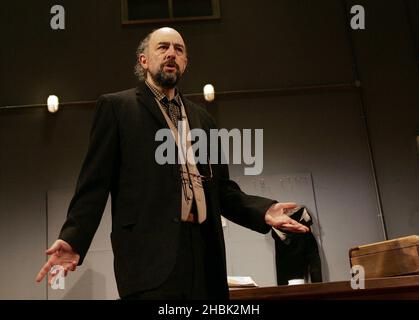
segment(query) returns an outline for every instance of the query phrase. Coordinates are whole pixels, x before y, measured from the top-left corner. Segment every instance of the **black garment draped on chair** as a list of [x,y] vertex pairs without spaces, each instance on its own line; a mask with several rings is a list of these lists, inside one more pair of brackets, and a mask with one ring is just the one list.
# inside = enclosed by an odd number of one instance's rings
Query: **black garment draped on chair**
[[[288,280],[295,279],[308,279],[309,275],[311,282],[322,282],[321,260],[319,253],[317,241],[312,232],[300,234],[298,233],[288,233],[284,231],[276,230],[280,232],[272,231],[272,236],[275,241],[275,253],[277,277],[277,285],[288,285]],[[295,209],[288,215],[295,220],[308,227],[313,224],[312,218],[307,209],[303,206]]]

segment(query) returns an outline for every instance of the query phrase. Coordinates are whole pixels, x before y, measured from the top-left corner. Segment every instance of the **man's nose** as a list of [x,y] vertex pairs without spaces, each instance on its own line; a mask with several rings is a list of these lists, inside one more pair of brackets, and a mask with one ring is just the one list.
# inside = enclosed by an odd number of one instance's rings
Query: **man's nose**
[[173,45],[170,45],[167,51],[166,52],[167,58],[175,58],[176,54],[175,49]]

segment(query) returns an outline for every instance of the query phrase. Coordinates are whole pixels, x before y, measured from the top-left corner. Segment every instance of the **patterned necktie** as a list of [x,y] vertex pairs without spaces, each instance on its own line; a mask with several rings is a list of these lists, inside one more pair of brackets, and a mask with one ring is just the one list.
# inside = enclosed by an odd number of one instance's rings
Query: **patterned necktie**
[[179,108],[174,101],[175,100],[170,101],[165,97],[166,98],[162,99],[162,102],[165,107],[165,109],[175,127],[178,128],[178,121],[179,121],[181,117]]

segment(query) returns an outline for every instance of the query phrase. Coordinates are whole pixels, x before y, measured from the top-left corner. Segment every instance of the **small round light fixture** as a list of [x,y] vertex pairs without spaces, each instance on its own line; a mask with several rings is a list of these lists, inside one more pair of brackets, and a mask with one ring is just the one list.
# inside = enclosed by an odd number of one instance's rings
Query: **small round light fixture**
[[47,100],[47,104],[48,110],[49,112],[54,113],[57,111],[58,111],[59,105],[59,101],[58,97],[54,95],[50,95]]
[[209,84],[206,84],[203,89],[204,97],[206,101],[210,102],[214,100],[215,96],[215,91],[213,85]]

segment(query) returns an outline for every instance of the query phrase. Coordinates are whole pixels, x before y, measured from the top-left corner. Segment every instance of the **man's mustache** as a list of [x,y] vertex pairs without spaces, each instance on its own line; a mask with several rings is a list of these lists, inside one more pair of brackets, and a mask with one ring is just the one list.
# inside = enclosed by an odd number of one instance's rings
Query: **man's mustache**
[[175,67],[177,71],[178,70],[179,71],[180,69],[178,64],[173,60],[170,60],[162,64],[161,65],[161,70],[165,67],[163,66]]

